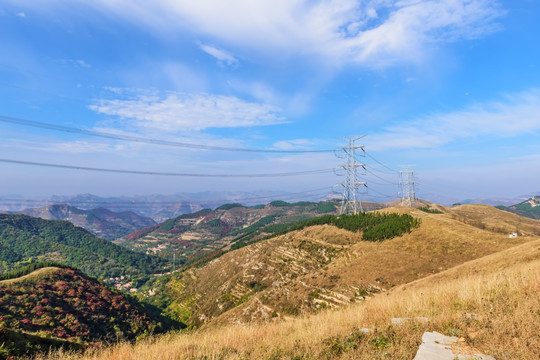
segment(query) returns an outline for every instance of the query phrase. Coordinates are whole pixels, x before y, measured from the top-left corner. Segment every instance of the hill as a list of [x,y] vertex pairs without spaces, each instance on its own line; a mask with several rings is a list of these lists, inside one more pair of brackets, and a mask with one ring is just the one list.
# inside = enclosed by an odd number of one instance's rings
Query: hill
[[527,200],[518,204],[510,206],[497,206],[497,208],[517,214],[521,216],[528,217],[534,219],[540,220],[540,196],[535,196]]
[[[172,260],[173,251],[177,251],[177,265],[192,263],[200,259],[227,249],[232,245],[240,246],[280,231],[307,219],[324,214],[335,214],[338,210],[338,201],[308,202],[289,203],[282,201],[275,201],[265,205],[247,207],[237,203],[226,204],[219,207],[214,210],[206,209],[190,214],[182,215],[159,224],[133,233],[116,240],[115,243],[136,251],[152,254],[162,255]],[[384,204],[366,203],[365,207],[371,210],[384,207]]]
[[[175,275],[163,289],[173,300],[167,310],[186,324],[197,326],[209,323],[247,322],[288,317],[318,311],[327,307],[336,308],[360,301],[372,295],[444,270],[470,260],[520,244],[540,234],[540,222],[523,218],[483,205],[465,205],[452,208],[436,206],[428,213],[426,209],[390,208],[381,211],[399,214],[407,213],[421,221],[420,226],[409,233],[381,242],[362,241],[363,232],[356,233],[330,225],[316,225],[262,241],[228,253],[200,267],[193,267]],[[524,236],[512,239],[507,236],[516,229],[519,225]]]
[[51,205],[39,208],[26,209],[17,213],[41,218],[47,220],[66,220],[77,226],[81,227],[93,234],[107,240],[113,240],[133,232],[156,224],[152,219],[138,215],[130,211],[118,212],[114,212],[104,208],[96,208],[88,210],[84,210],[65,204],[60,205]]
[[[55,353],[38,358],[51,360],[114,359],[123,360],[145,358],[145,354],[159,354],[162,359],[190,359],[199,358],[240,359],[244,358],[263,359],[413,359],[424,331],[435,331],[458,337],[459,348],[464,352],[489,354],[497,359],[535,359],[540,357],[540,341],[536,334],[540,333],[538,287],[540,279],[540,239],[536,236],[525,236],[520,239],[522,245],[517,245],[515,238],[506,244],[501,237],[485,234],[486,229],[465,222],[481,222],[487,227],[492,225],[484,222],[482,216],[496,215],[502,217],[504,228],[511,228],[519,217],[482,206],[463,206],[455,212],[444,208],[445,214],[411,213],[422,216],[423,223],[420,227],[404,237],[373,244],[384,248],[377,251],[378,259],[388,259],[373,271],[385,272],[385,266],[396,258],[389,255],[390,248],[407,250],[405,238],[414,239],[423,230],[428,242],[438,238],[433,226],[438,220],[443,224],[440,243],[446,246],[451,259],[465,248],[451,249],[449,239],[467,229],[455,243],[470,246],[477,238],[484,246],[490,243],[496,246],[486,255],[468,253],[467,257],[476,258],[372,296],[367,299],[335,310],[326,310],[314,315],[290,318],[285,321],[207,326],[190,334],[172,335],[149,339],[137,345],[121,344],[90,354]],[[427,250],[429,243],[421,246],[417,241],[411,241],[413,253],[420,255]],[[417,321],[409,320],[398,326],[390,322],[393,317],[406,318],[422,317]],[[538,222],[530,221],[531,230],[537,229]],[[357,278],[363,278],[363,272],[356,272]],[[438,263],[426,261],[437,269]],[[467,232],[471,241],[464,239]],[[238,251],[248,251],[249,246]],[[458,226],[452,233],[452,226]]]
[[16,215],[0,214],[0,273],[8,271],[18,267],[22,264],[43,260],[56,261],[79,269],[92,276],[104,278],[117,277],[121,276],[139,278],[146,274],[151,274],[163,266],[163,261],[155,257],[133,252],[107,241],[94,236],[83,229],[75,226],[66,221],[57,221],[45,220],[24,215]]
[[165,319],[148,311],[135,301],[111,290],[79,271],[67,268],[44,267],[18,278],[0,281],[0,331],[3,335],[0,347],[0,359],[10,356],[18,356],[46,350],[51,346],[76,349],[88,346],[98,346],[123,340],[133,340],[155,333],[159,333],[171,328],[172,324]]

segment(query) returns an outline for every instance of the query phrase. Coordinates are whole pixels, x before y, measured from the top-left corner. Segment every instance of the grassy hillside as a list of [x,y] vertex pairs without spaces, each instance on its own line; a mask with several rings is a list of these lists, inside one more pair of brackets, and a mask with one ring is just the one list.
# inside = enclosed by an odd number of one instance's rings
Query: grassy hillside
[[68,205],[50,205],[45,207],[28,209],[18,212],[18,213],[41,218],[47,220],[66,220],[77,226],[81,227],[101,238],[111,241],[120,237],[134,232],[140,229],[155,225],[155,223],[152,219],[138,215],[130,211],[118,212],[114,212],[104,208],[97,208],[88,210],[84,210]]
[[92,346],[124,340],[132,340],[170,329],[172,324],[161,317],[151,314],[136,302],[119,293],[111,291],[95,280],[88,277],[79,271],[67,268],[44,267],[18,278],[0,281],[0,330],[6,337],[0,345],[0,359],[11,355],[16,356],[41,350],[47,350],[46,346],[77,348],[88,345]]
[[[189,269],[175,276],[165,288],[173,300],[168,310],[182,321],[195,326],[207,323],[245,322],[283,318],[316,311],[326,308],[339,308],[363,300],[368,296],[431,275],[470,260],[528,241],[536,234],[540,234],[540,222],[521,218],[488,206],[466,206],[452,208],[439,207],[440,213],[432,213],[416,209],[393,208],[383,210],[397,214],[406,213],[421,220],[420,226],[405,234],[382,242],[362,241],[363,232],[353,232],[330,225],[318,225],[295,231],[233,251],[211,261],[203,267]],[[514,230],[518,222],[526,235],[511,240],[507,235]]]
[[66,221],[50,221],[23,215],[10,215],[0,214],[0,273],[5,272],[18,267],[22,264],[42,260],[56,261],[82,270],[92,276],[105,278],[125,275],[132,276],[139,276],[152,273],[162,266],[162,260],[155,257],[133,252],[92,235],[82,228],[76,227]]
[[[65,351],[38,358],[52,360],[107,359],[130,360],[146,359],[157,353],[162,360],[205,358],[210,359],[395,359],[410,359],[414,357],[424,331],[438,331],[445,334],[460,337],[459,348],[470,353],[480,352],[494,356],[497,360],[534,359],[540,358],[540,332],[538,286],[540,279],[540,239],[529,237],[524,244],[508,248],[460,265],[374,296],[367,300],[338,310],[324,311],[315,315],[261,323],[241,324],[204,328],[191,334],[172,334],[149,339],[137,345],[121,344],[86,355],[78,355]],[[428,317],[428,322],[408,322],[401,326],[391,326],[391,317],[417,317]],[[370,328],[370,332],[364,333],[361,328]],[[367,245],[383,245],[394,240],[383,243]]]

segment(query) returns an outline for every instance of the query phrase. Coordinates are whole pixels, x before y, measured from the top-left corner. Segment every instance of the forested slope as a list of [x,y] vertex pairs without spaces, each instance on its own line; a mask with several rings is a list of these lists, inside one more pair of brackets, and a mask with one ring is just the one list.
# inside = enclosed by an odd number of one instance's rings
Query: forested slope
[[0,273],[16,268],[22,264],[40,260],[51,260],[80,269],[89,275],[103,278],[124,275],[138,275],[149,274],[158,270],[164,263],[159,258],[134,252],[96,237],[85,230],[75,226],[66,221],[53,221],[21,215],[12,215],[0,214]]

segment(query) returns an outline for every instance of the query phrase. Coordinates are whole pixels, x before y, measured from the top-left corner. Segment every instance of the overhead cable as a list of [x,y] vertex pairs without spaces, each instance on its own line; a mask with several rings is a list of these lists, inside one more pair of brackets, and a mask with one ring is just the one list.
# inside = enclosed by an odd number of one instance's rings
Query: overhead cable
[[0,122],[8,123],[32,127],[85,135],[104,138],[150,144],[194,149],[201,150],[229,151],[238,152],[265,153],[329,153],[334,151],[334,149],[310,150],[300,150],[268,149],[244,148],[217,146],[189,143],[155,139],[127,135],[115,134],[107,132],[77,128],[17,118],[0,115]]
[[398,197],[394,195],[394,196],[384,194],[378,191],[377,191],[370,187],[368,187],[368,192],[371,191],[372,191],[380,195],[380,197],[391,198],[398,198]]
[[381,180],[389,184],[393,185],[397,185],[399,184],[390,181],[379,176],[368,169],[366,169],[367,172]]
[[129,174],[142,175],[172,176],[181,177],[197,177],[220,178],[253,178],[297,176],[327,173],[332,172],[332,169],[326,169],[302,171],[295,172],[281,173],[244,174],[208,174],[186,173],[181,173],[159,172],[149,171],[127,170],[119,169],[101,168],[69,165],[48,163],[7,159],[0,159],[0,162],[26,165],[46,167],[70,169],[90,171],[100,172]]
[[389,170],[395,173],[399,173],[400,172],[396,170],[389,167],[372,156],[370,153],[366,152],[366,155],[379,164]]

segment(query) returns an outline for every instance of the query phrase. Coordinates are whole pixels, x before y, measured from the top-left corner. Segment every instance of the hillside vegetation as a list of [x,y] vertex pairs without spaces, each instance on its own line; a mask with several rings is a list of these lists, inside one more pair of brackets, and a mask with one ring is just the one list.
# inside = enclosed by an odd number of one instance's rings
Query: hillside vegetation
[[74,226],[66,221],[52,221],[35,218],[24,215],[12,215],[0,214],[0,273],[6,272],[31,262],[47,260],[57,262],[80,269],[89,275],[103,278],[123,275],[139,277],[156,271],[164,264],[159,258],[134,252],[116,245],[108,241],[98,238],[81,228]]
[[108,289],[93,279],[88,277],[79,271],[67,268],[44,267],[29,273],[31,266],[21,271],[22,277],[0,281],[0,333],[4,333],[0,346],[0,358],[15,356],[46,350],[51,346],[58,347],[79,348],[83,346],[96,346],[121,340],[132,340],[171,329],[174,324],[157,315],[152,315],[140,305],[121,294]]
[[[538,238],[529,237],[524,244],[510,247],[451,268],[441,272],[376,295],[365,301],[338,310],[324,311],[318,314],[279,321],[207,327],[190,334],[172,334],[148,339],[136,345],[124,344],[80,354],[64,351],[42,356],[38,360],[72,360],[93,359],[141,360],[158,357],[163,360],[192,359],[412,359],[417,351],[423,331],[438,331],[447,335],[460,337],[459,346],[462,351],[473,354],[479,352],[491,355],[500,360],[520,359],[527,360],[540,358],[540,333],[538,285],[540,281],[540,242]],[[389,320],[393,317],[419,317],[427,317],[428,322],[408,322],[400,326],[393,326]],[[366,243],[371,246],[381,246],[393,241],[402,245],[404,239],[394,239],[380,244]],[[429,229],[429,220],[424,218],[421,227]],[[488,210],[474,207],[473,212]],[[473,238],[482,232],[470,234]],[[492,239],[495,244],[500,239]]]

